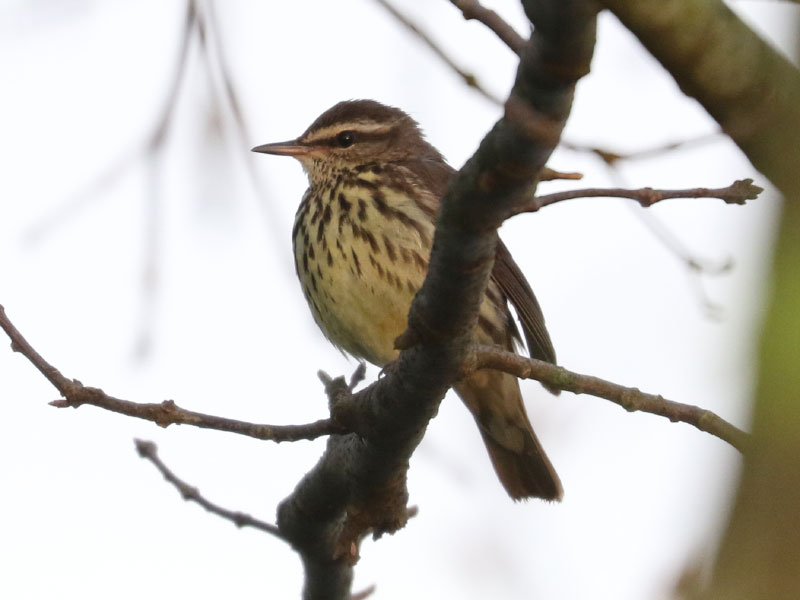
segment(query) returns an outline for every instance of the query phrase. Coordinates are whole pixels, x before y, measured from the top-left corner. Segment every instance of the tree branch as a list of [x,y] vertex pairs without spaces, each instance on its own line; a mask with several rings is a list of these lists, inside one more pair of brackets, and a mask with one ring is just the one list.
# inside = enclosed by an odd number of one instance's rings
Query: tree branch
[[62,226],[68,218],[73,217],[93,200],[101,198],[99,192],[121,177],[138,160],[144,159],[158,152],[163,146],[173,118],[182,81],[187,70],[191,38],[197,23],[198,14],[196,0],[188,0],[177,51],[175,64],[163,99],[154,121],[145,135],[132,150],[120,156],[83,189],[69,198],[39,222],[30,227],[25,236],[30,241],[37,241],[56,226]]
[[280,539],[284,539],[277,526],[254,518],[242,512],[228,510],[207,500],[197,488],[188,484],[176,476],[163,462],[159,457],[156,444],[151,441],[135,440],[136,449],[139,455],[153,464],[163,477],[177,489],[184,500],[195,502],[207,511],[230,521],[240,528],[245,527],[251,527],[273,535]]
[[537,176],[557,143],[570,109],[576,81],[588,71],[595,40],[596,11],[593,4],[576,0],[524,1],[525,10],[536,28],[523,53],[514,87],[505,106],[505,115],[484,139],[477,152],[458,173],[442,201],[427,277],[410,310],[408,330],[397,340],[403,351],[384,377],[346,400],[357,409],[358,435],[331,435],[322,458],[278,509],[278,525],[302,558],[306,575],[304,599],[347,599],[361,531],[394,532],[405,523],[407,494],[405,480],[409,459],[448,388],[457,380],[471,344],[471,336],[495,254],[496,229],[507,215],[533,195]]
[[160,403],[138,403],[110,396],[100,389],[83,385],[80,381],[67,378],[36,351],[7,317],[4,307],[0,304],[0,326],[10,338],[12,349],[23,354],[62,395],[64,399],[52,401],[51,405],[61,408],[68,407],[77,408],[85,404],[133,417],[151,421],[163,427],[175,424],[185,424],[203,428],[235,433],[258,439],[278,442],[315,439],[322,436],[346,432],[340,425],[328,419],[302,425],[277,425],[257,424],[190,411],[180,407],[171,400],[165,400]]
[[[103,391],[66,378],[34,349],[11,322],[0,304],[0,328],[5,330],[12,342],[12,348],[21,353],[64,395],[64,399],[51,402],[56,407],[77,407],[87,404],[129,416],[151,421],[163,427],[175,424],[187,424],[202,428],[229,432],[278,443],[314,439],[324,436],[342,434],[362,428],[368,433],[359,414],[360,407],[352,401],[354,388],[364,379],[365,367],[361,362],[347,383],[342,377],[333,378],[320,371],[320,376],[330,400],[332,418],[301,425],[274,425],[258,424],[189,411],[178,406],[171,400],[155,403],[138,403],[113,397]],[[729,443],[743,452],[749,435],[723,420],[712,412],[698,407],[665,400],[659,395],[645,394],[634,388],[629,388],[591,376],[578,374],[559,366],[484,346],[476,346],[463,366],[461,377],[481,368],[501,370],[521,378],[534,379],[573,393],[589,394],[615,402],[630,411],[643,411],[688,423]]]
[[514,214],[519,214],[529,212],[535,212],[546,206],[566,200],[581,198],[598,197],[616,197],[636,200],[643,207],[649,207],[656,203],[666,199],[687,198],[718,198],[729,204],[743,204],[748,200],[756,199],[764,189],[753,184],[753,179],[736,180],[731,186],[720,188],[697,188],[678,190],[657,190],[649,187],[637,189],[613,188],[593,188],[563,191],[534,197],[528,203],[516,207]]
[[500,17],[500,15],[494,11],[486,8],[477,0],[451,0],[452,4],[460,10],[465,20],[477,20],[483,24],[492,31],[514,52],[520,56],[527,40],[516,32],[513,27]]
[[630,412],[641,411],[668,418],[671,422],[683,422],[689,424],[726,442],[741,452],[746,452],[751,436],[723,419],[713,412],[697,406],[680,403],[666,399],[662,396],[643,392],[635,388],[625,387],[615,383],[595,377],[573,372],[556,365],[487,346],[475,347],[473,358],[465,365],[465,375],[477,369],[485,368],[503,371],[525,379],[534,379],[560,389],[578,394],[587,394],[606,399],[619,405]]
[[417,37],[441,60],[462,79],[467,86],[473,89],[490,101],[497,105],[502,104],[502,100],[493,94],[484,87],[473,73],[468,72],[461,68],[451,56],[428,34],[387,0],[376,0],[376,2],[389,12],[396,20]]
[[788,196],[793,197],[800,189],[797,173],[800,169],[795,151],[800,123],[800,71],[762,39],[720,0],[602,0],[603,4],[612,10],[622,23],[634,33],[654,57],[661,62],[686,94],[697,99],[757,168]]
[[631,152],[620,152],[598,147],[591,145],[580,144],[562,139],[561,146],[575,152],[588,153],[595,155],[609,167],[614,167],[621,161],[645,160],[659,157],[665,154],[680,150],[684,150],[709,144],[724,139],[722,131],[714,131],[683,140],[662,143],[655,146],[642,148]]

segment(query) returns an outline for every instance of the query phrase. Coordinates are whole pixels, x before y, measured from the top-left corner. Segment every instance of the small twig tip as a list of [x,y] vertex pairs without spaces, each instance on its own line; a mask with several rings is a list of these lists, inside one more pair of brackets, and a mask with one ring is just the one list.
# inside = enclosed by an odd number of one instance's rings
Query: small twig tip
[[363,590],[359,592],[350,595],[349,600],[363,600],[369,597],[376,591],[376,587],[374,583]]
[[366,364],[364,361],[360,361],[357,367],[351,376],[348,386],[349,389],[352,393],[358,385],[365,379],[366,371]]
[[134,441],[137,452],[140,457],[144,458],[151,459],[155,456],[157,452],[157,448],[154,442],[146,440],[136,439]]
[[324,371],[322,370],[317,371],[317,375],[320,380],[323,384],[323,385],[327,387],[328,386],[332,383],[333,379]]

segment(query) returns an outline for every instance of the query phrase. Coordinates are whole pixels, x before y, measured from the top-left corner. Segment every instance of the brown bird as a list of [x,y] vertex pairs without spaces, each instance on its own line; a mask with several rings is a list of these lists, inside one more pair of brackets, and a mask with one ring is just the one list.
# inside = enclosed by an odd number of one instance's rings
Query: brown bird
[[[309,185],[297,211],[292,235],[296,269],[304,293],[316,321],[328,339],[340,349],[382,367],[397,357],[394,341],[406,329],[408,309],[426,274],[440,200],[455,172],[437,150],[426,141],[417,123],[403,111],[368,99],[339,102],[320,116],[295,140],[258,146],[252,151],[297,158],[308,175]],[[497,474],[509,495],[516,500],[531,497],[560,501],[563,492],[559,478],[536,437],[525,412],[517,378],[495,370],[481,370],[456,384],[454,388],[474,416]],[[506,303],[510,300],[518,314],[531,357],[555,363],[555,355],[537,299],[503,242],[498,241],[494,268],[480,309],[474,340],[512,351],[521,337]]]

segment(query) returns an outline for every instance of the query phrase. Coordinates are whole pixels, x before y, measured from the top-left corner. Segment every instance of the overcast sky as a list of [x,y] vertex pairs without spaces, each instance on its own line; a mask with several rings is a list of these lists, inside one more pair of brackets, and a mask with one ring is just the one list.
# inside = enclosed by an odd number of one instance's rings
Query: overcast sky
[[[315,327],[295,279],[289,242],[293,216],[307,181],[294,161],[248,153],[253,145],[296,137],[322,111],[343,98],[372,98],[404,108],[415,117],[454,167],[463,165],[502,110],[471,90],[378,5],[369,0],[217,3],[218,39],[248,123],[244,138],[237,135],[219,84],[219,63],[209,81],[195,39],[165,145],[156,156],[143,151],[172,82],[184,12],[183,2],[131,3],[118,0],[21,0],[0,6],[0,166],[0,304],[36,348],[65,374],[119,397],[144,402],[172,399],[188,409],[263,423],[302,423],[326,417],[326,400],[315,373],[349,374],[356,365],[330,346]],[[512,504],[497,482],[471,417],[455,397],[448,396],[411,463],[408,490],[420,514],[396,535],[363,544],[355,588],[377,584],[376,599],[434,597],[584,600],[665,599],[681,570],[713,549],[740,462],[733,448],[686,425],[624,410],[592,397],[551,396],[533,381],[521,384],[530,417],[565,486],[564,502]],[[165,429],[92,408],[59,410],[46,405],[58,395],[27,362],[0,340],[0,393],[5,411],[0,423],[0,598],[298,598],[303,578],[298,558],[282,541],[236,527],[184,502],[134,450],[133,438],[154,439],[165,462],[214,502],[274,522],[274,509],[321,454],[325,440],[277,445],[183,426]],[[737,208],[712,200],[677,200],[644,212],[624,200],[590,199],[563,203],[505,224],[501,233],[537,293],[562,366],[712,410],[745,428],[778,200],[769,189],[758,201]],[[592,72],[580,86],[565,138],[626,153],[715,131],[715,125],[612,18],[605,15]],[[549,166],[585,174],[584,182],[542,185],[542,192],[582,186],[720,187],[746,177],[766,182],[723,138],[668,155],[623,163],[614,176],[589,155],[560,149]],[[409,13],[497,96],[505,97],[513,80],[517,58],[478,23],[466,23],[448,2],[404,2]],[[796,6],[737,4],[788,48]],[[525,33],[525,21],[516,2],[488,2]],[[688,269],[675,244],[712,269],[700,276]],[[663,226],[672,248],[651,230]]]

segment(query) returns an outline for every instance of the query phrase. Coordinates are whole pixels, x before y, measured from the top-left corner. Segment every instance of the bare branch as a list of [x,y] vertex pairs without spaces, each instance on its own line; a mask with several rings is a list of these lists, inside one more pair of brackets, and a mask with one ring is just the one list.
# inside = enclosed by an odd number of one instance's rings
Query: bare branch
[[0,305],[0,326],[11,339],[13,350],[22,353],[62,395],[63,399],[50,402],[57,408],[71,407],[75,408],[87,404],[125,415],[151,421],[163,427],[175,424],[185,424],[202,428],[230,432],[258,439],[278,442],[316,439],[321,436],[344,433],[344,429],[338,423],[325,419],[302,425],[277,425],[257,424],[190,411],[180,407],[171,400],[166,400],[159,403],[138,403],[113,397],[98,388],[85,386],[79,381],[65,377],[60,371],[45,360],[30,344],[8,318],[2,305]]
[[656,203],[666,199],[687,198],[718,198],[729,204],[743,204],[748,200],[756,199],[764,189],[753,184],[753,179],[736,180],[731,186],[720,188],[695,188],[679,190],[657,190],[649,187],[637,189],[613,188],[594,188],[570,190],[534,197],[526,204],[518,206],[513,214],[518,214],[537,211],[542,208],[561,201],[579,198],[600,197],[616,197],[636,200],[643,207],[649,207]]
[[197,488],[188,484],[176,476],[163,462],[158,455],[156,444],[150,441],[136,439],[135,443],[138,454],[153,464],[168,482],[172,484],[179,492],[184,500],[197,503],[207,511],[230,521],[240,528],[251,527],[268,533],[285,541],[277,526],[254,518],[247,514],[226,509],[209,501],[201,494]]
[[123,154],[115,160],[86,187],[66,200],[50,214],[29,228],[26,234],[27,241],[38,241],[52,228],[63,225],[67,218],[75,216],[79,210],[88,206],[93,200],[101,198],[100,192],[122,176],[134,163],[160,150],[166,138],[173,115],[184,74],[187,70],[190,42],[198,17],[196,0],[188,0],[175,63],[168,88],[152,126],[143,139],[131,150]]
[[481,5],[478,0],[451,0],[452,4],[456,6],[462,13],[463,17],[467,20],[476,20],[482,23],[491,30],[514,52],[519,56],[528,41],[520,35],[504,20],[496,12]]
[[[561,140],[560,146],[576,152],[596,154],[606,165],[613,166],[621,161],[640,160],[652,158],[674,151],[704,145],[722,139],[723,132],[716,131],[688,139],[668,143],[627,153],[617,152],[604,148],[573,142],[569,140]],[[450,0],[453,5],[459,9],[466,20],[475,20],[480,22],[495,33],[512,51],[519,55],[526,42],[525,38],[520,35],[496,12],[483,6],[478,0]]]
[[82,384],[68,379],[57,369],[48,363],[29,343],[7,317],[4,306],[0,304],[0,326],[6,333],[11,341],[11,347],[14,352],[18,352],[24,355],[51,384],[64,396],[75,387]]
[[594,154],[607,165],[612,167],[621,161],[627,161],[651,159],[678,150],[683,150],[694,147],[701,146],[724,139],[723,132],[717,131],[682,140],[670,142],[629,152],[624,153],[590,145],[586,145],[562,139],[561,146],[571,151]]
[[462,79],[467,86],[473,89],[490,101],[498,105],[502,105],[502,100],[490,92],[482,85],[474,74],[466,71],[457,65],[455,61],[430,35],[425,32],[416,24],[386,0],[374,0],[380,5],[388,11],[393,17],[421,40],[437,56],[452,70]]
[[797,133],[800,128],[800,70],[756,33],[721,0],[704,0],[696,2],[685,2],[678,0],[602,0],[602,4],[611,10],[669,72],[684,93],[696,99],[743,151],[756,168],[773,182],[789,198],[800,190],[798,177]]
[[[233,119],[233,133],[237,136],[236,147],[248,149],[250,140],[249,132],[253,129],[249,126],[239,93],[235,84],[222,37],[222,32],[216,12],[214,2],[206,2],[198,7],[197,28],[199,43],[204,59],[203,63],[210,79],[215,80],[213,65],[216,59],[221,97]],[[280,228],[280,219],[274,217],[274,205],[267,201],[269,194],[252,158],[248,151],[243,163],[266,217],[265,223],[272,231],[269,237],[279,254],[285,252],[284,247],[280,242],[284,233]]]
[[527,0],[522,3],[536,26],[530,42],[523,52],[514,87],[505,106],[504,116],[484,139],[476,153],[456,175],[441,204],[427,276],[409,311],[408,330],[398,339],[403,350],[382,379],[350,397],[342,391],[343,399],[354,407],[358,435],[330,436],[325,454],[278,509],[278,526],[302,557],[306,576],[304,599],[340,600],[349,598],[353,563],[357,558],[360,534],[367,529],[390,533],[403,526],[407,518],[405,478],[409,460],[447,389],[457,380],[469,350],[480,303],[491,272],[496,246],[496,229],[518,204],[533,195],[538,175],[557,144],[571,105],[576,81],[588,71],[595,41],[596,5],[582,0]]
[[[570,190],[535,197],[531,199],[527,206],[518,206],[519,213],[534,212],[544,207],[561,201],[579,198],[598,197],[618,197],[636,200],[641,207],[649,207],[662,200],[681,198],[718,198],[729,204],[743,204],[748,200],[756,199],[764,189],[753,184],[753,179],[736,180],[730,186],[715,189],[703,188],[696,188],[680,190],[657,190],[650,188],[633,189],[621,188],[597,188]],[[702,273],[718,274],[727,272],[733,267],[730,259],[715,263],[695,257],[677,238],[648,212],[637,210],[637,215],[648,227],[651,231],[670,251],[681,259],[690,270],[691,275]],[[704,311],[709,318],[720,319],[721,309],[708,298],[699,280],[691,279]],[[614,170],[614,163],[608,163],[609,168]]]
[[655,214],[650,211],[640,210],[631,204],[627,205],[640,222],[669,250],[671,254],[682,262],[687,269],[686,275],[693,294],[697,299],[700,307],[705,316],[711,320],[720,321],[724,315],[724,308],[712,299],[705,288],[703,275],[718,276],[730,272],[734,266],[734,262],[731,256],[716,259],[700,256],[693,252],[677,234],[659,220]]
[[[559,145],[576,152],[593,154],[601,159],[606,165],[613,167],[620,161],[643,160],[653,158],[673,151],[704,145],[722,139],[723,132],[717,131],[684,140],[681,140],[625,153],[610,150],[606,148],[583,144],[562,139]],[[459,9],[466,20],[477,20],[495,33],[512,51],[519,54],[526,42],[501,16],[494,11],[486,8],[477,0],[450,0],[453,5]],[[542,177],[541,181],[548,180]]]
[[[718,303],[711,299],[704,285],[703,275],[719,275],[729,272],[733,267],[733,260],[730,256],[720,259],[712,259],[700,256],[693,252],[681,238],[661,221],[652,211],[643,210],[631,204],[627,204],[632,213],[669,252],[683,263],[688,269],[687,278],[692,291],[698,300],[700,308],[709,319],[716,320],[722,319],[724,310]],[[616,187],[627,187],[617,162],[604,161],[604,165]]]
[[474,349],[474,354],[469,363],[465,364],[465,374],[477,369],[488,368],[503,371],[524,379],[534,379],[553,387],[578,394],[588,394],[609,400],[632,412],[641,411],[668,418],[671,422],[683,422],[689,424],[726,442],[741,452],[746,452],[751,436],[723,419],[711,411],[697,406],[680,403],[666,399],[662,396],[643,392],[635,388],[627,387],[598,378],[573,372],[556,365],[487,346],[479,346]]
[[153,422],[162,427],[173,425],[190,425],[200,428],[228,432],[277,443],[316,439],[320,437],[347,432],[339,424],[329,419],[321,419],[312,423],[296,425],[281,425],[259,424],[191,411],[178,406],[173,400],[165,400],[159,403],[138,403],[109,396],[102,389],[84,386],[73,379],[73,388],[64,399],[51,402],[52,407],[64,408],[69,407],[76,408],[84,404],[95,406],[113,412]]

